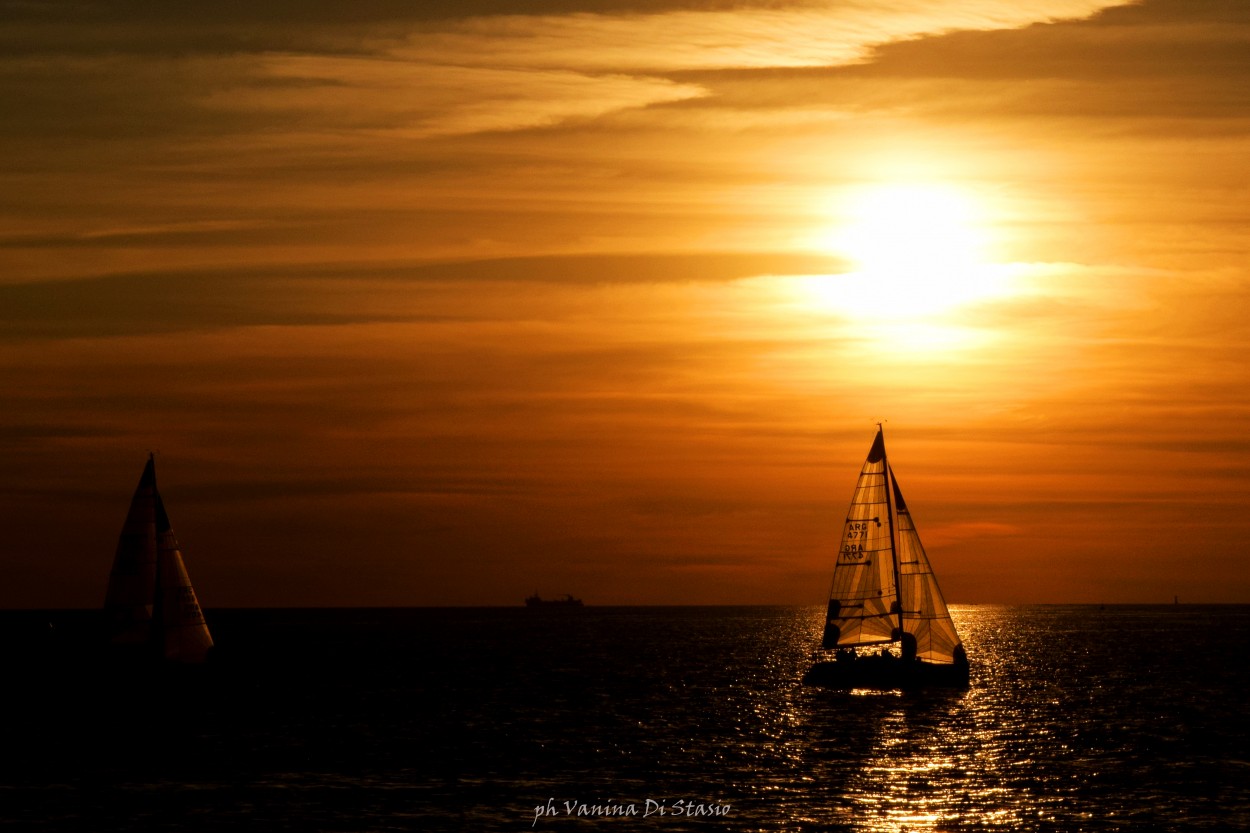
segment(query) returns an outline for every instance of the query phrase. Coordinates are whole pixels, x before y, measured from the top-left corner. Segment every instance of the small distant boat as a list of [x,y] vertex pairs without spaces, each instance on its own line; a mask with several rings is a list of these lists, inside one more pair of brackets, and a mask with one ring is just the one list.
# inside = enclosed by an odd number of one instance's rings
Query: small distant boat
[[[835,566],[818,660],[803,679],[805,683],[830,687],[887,689],[935,686],[963,688],[969,685],[969,662],[885,452],[883,432],[880,427],[861,471],[850,505]],[[825,652],[833,652],[832,659],[823,659]]]
[[536,593],[526,598],[525,603],[527,607],[536,608],[579,608],[583,606],[583,601],[567,593],[564,598],[558,599],[543,599]]
[[213,642],[184,563],[178,540],[174,534],[157,487],[153,457],[150,455],[133,497],[119,540],[109,579],[104,608],[110,645],[116,653],[177,663],[201,663],[205,661]]

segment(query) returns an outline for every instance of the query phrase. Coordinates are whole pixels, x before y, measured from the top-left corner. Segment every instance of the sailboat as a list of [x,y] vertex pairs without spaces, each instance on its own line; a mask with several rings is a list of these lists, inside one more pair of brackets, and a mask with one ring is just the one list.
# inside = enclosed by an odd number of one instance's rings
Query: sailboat
[[118,654],[177,663],[201,663],[206,660],[213,641],[187,572],[178,541],[173,531],[156,485],[154,457],[150,455],[133,497],[119,540],[109,579],[104,608],[110,645]]
[[827,687],[892,689],[932,686],[965,687],[969,684],[968,660],[887,456],[881,425],[859,475],[847,515],[836,562],[818,658],[803,682]]

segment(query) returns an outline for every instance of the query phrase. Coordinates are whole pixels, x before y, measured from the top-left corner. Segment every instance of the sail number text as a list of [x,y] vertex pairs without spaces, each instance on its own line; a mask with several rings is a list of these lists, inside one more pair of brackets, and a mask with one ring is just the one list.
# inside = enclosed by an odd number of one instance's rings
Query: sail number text
[[843,539],[843,555],[848,558],[855,559],[862,558],[865,550],[864,541],[868,536],[869,521],[848,521]]

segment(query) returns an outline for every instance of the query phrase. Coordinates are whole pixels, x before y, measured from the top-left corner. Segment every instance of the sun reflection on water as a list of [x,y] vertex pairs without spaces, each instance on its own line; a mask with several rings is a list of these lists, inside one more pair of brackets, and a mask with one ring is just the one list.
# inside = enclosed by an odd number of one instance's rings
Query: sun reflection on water
[[[967,691],[885,692],[858,690],[850,692],[804,691],[801,712],[817,736],[828,732],[828,740],[812,745],[809,764],[815,762],[840,781],[840,789],[824,805],[823,824],[835,821],[849,830],[895,833],[960,829],[1011,829],[1046,817],[1047,799],[1013,787],[1014,773],[1028,765],[1013,746],[1031,741],[1036,735],[1020,716],[1001,713],[1000,690],[986,684],[986,669],[1000,667],[1010,659],[999,652],[1003,645],[1001,608],[952,606],[952,614],[973,660],[974,685]],[[824,723],[834,717],[840,722],[834,726]]]
[[[1227,757],[1206,765],[1192,749],[1192,726],[1221,721],[1210,709],[1219,682],[1206,681],[1205,693],[1163,683],[1159,668],[1147,674],[1117,655],[1149,633],[1151,619],[1130,623],[1127,616],[1078,607],[1021,608],[986,605],[951,607],[972,662],[972,687],[964,692],[867,693],[800,689],[795,700],[803,743],[801,766],[815,775],[791,827],[891,833],[966,830],[1121,830],[1147,828],[1160,814],[1206,821],[1185,829],[1218,829],[1219,806],[1192,790],[1205,779],[1223,780],[1224,796],[1248,795],[1224,774]],[[1107,629],[1126,625],[1139,631],[1122,636]],[[1170,630],[1162,620],[1154,629],[1163,636]],[[1121,616],[1115,624],[1099,621],[1108,616]],[[1213,735],[1206,742],[1228,745]]]

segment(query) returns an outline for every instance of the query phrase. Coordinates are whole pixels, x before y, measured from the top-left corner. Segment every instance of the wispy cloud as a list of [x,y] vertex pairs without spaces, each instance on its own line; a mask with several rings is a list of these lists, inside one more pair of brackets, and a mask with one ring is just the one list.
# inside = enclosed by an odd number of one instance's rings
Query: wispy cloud
[[[79,9],[64,8],[58,25],[36,14],[9,60],[0,61],[0,91],[24,112],[0,131],[149,136],[154,132],[209,133],[245,129],[285,122],[292,128],[338,133],[400,128],[416,136],[520,129],[600,116],[618,110],[707,96],[705,87],[663,76],[688,70],[833,66],[864,61],[880,45],[946,31],[1012,29],[1036,22],[1087,16],[1117,3],[1110,0],[1035,0],[1025,3],[896,0],[890,3],[824,3],[734,8],[657,5],[615,12],[547,14],[489,14],[459,18],[410,12],[407,19],[393,6],[374,15],[363,13],[340,33],[308,23],[290,28],[283,37],[240,38],[228,19],[196,21],[207,35],[196,35],[177,12],[138,18],[132,31],[116,20],[98,20]],[[237,10],[238,25],[260,26],[264,20]],[[230,48],[218,48],[212,36],[219,32],[231,35]],[[251,115],[249,119],[223,118],[231,113]],[[75,15],[82,15],[81,31],[74,28]]]
[[[203,101],[209,108],[257,113],[290,112],[309,128],[330,131],[388,131],[411,137],[496,131],[547,126],[570,120],[594,118],[613,111],[705,96],[704,88],[663,79],[614,74],[594,75],[558,68],[468,66],[394,57],[380,58],[270,55],[261,57],[253,64],[253,77],[246,86],[217,90]],[[289,84],[266,84],[266,80],[283,80]],[[477,48],[490,50],[490,45],[482,42]]]
[[[1017,3],[895,0],[887,3],[820,3],[725,10],[678,10],[647,14],[615,15],[585,13],[546,17],[516,16],[476,18],[435,31],[424,31],[412,38],[408,53],[428,59],[510,66],[581,68],[590,72],[637,71],[668,72],[680,70],[820,66],[854,63],[864,60],[875,47],[891,42],[958,29],[1004,29],[1057,19],[1086,17],[1123,0],[1074,0]],[[488,52],[480,48],[485,42],[492,46]]]

